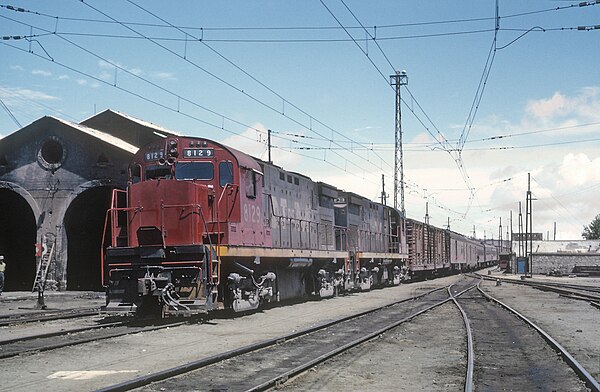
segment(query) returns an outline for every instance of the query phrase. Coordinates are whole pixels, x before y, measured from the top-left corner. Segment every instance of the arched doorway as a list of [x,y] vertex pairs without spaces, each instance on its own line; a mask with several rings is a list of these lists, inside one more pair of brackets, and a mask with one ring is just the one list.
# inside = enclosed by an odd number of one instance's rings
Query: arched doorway
[[21,195],[7,188],[0,188],[0,254],[4,255],[6,264],[5,279],[5,291],[31,291],[35,277],[36,261],[35,255],[36,229],[35,217],[31,207]]
[[64,222],[67,238],[67,290],[91,290],[102,291],[101,274],[101,254],[102,242],[106,213],[110,205],[113,187],[101,186],[92,188],[81,193],[71,202],[65,214]]

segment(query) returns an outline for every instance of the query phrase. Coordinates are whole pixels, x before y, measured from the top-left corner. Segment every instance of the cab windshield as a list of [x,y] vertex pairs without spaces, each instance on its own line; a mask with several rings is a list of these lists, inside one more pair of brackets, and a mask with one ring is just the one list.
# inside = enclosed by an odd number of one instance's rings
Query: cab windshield
[[177,162],[175,165],[175,178],[179,180],[212,180],[214,177],[214,166],[212,162]]
[[167,165],[152,165],[154,166],[149,166],[144,169],[144,176],[145,180],[156,179],[168,179],[172,178],[171,166]]

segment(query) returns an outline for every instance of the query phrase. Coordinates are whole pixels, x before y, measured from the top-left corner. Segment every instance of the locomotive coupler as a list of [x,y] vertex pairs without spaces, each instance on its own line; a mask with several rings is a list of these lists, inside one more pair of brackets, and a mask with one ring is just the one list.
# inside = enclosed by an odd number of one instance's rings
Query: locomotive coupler
[[170,274],[165,272],[161,272],[156,276],[148,271],[143,278],[138,278],[138,294],[142,296],[148,296],[146,295],[156,296],[160,296],[163,289],[170,283],[171,279]]

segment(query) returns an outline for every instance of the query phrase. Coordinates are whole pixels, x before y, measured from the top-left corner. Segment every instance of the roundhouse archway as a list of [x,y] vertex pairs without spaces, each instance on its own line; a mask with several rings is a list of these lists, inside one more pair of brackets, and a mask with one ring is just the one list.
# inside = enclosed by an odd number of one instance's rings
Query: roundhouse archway
[[67,238],[67,290],[91,290],[98,291],[102,290],[101,273],[101,252],[106,213],[110,205],[113,186],[99,186],[84,191],[72,200],[65,214],[64,222]]
[[19,194],[7,188],[0,188],[0,252],[4,257],[6,262],[5,281],[5,291],[31,291],[35,277],[36,261],[35,254],[36,232],[36,225],[34,213],[28,202]]

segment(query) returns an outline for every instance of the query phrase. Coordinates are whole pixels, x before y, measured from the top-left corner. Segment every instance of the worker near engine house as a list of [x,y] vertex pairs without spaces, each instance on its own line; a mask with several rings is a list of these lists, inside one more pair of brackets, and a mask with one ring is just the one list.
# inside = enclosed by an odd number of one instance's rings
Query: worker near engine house
[[4,288],[4,282],[5,276],[4,278],[4,273],[6,266],[6,265],[4,261],[4,256],[2,255],[0,255],[0,295],[1,295]]

